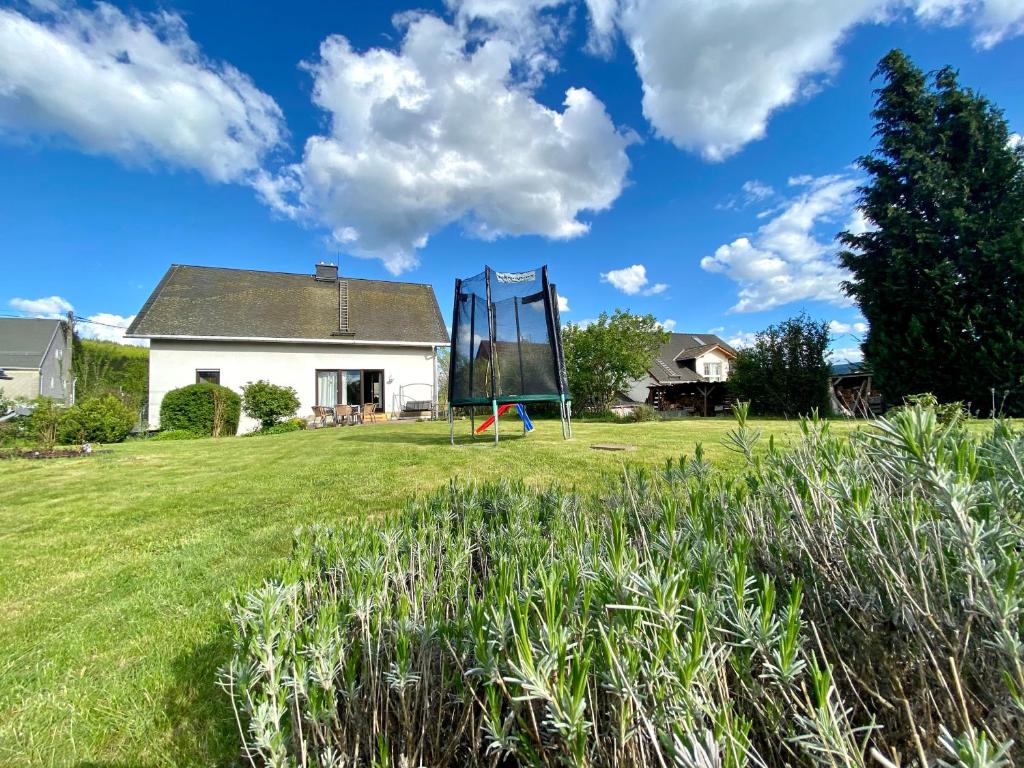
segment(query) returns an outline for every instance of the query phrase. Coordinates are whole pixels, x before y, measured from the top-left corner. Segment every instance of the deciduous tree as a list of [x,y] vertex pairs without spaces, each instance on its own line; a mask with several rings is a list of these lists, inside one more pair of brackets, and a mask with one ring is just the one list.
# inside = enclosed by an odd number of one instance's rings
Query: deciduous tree
[[585,327],[577,324],[568,324],[563,330],[563,343],[569,387],[575,405],[585,410],[603,410],[609,406],[617,392],[626,389],[631,382],[644,376],[659,347],[668,340],[669,334],[662,329],[653,315],[639,315],[617,309],[612,316],[602,312],[598,319]]
[[739,351],[730,368],[729,387],[739,400],[749,401],[753,413],[793,416],[810,414],[814,409],[823,416],[829,412],[830,367],[825,357],[830,338],[828,324],[823,321],[814,321],[804,313],[756,333],[754,345]]

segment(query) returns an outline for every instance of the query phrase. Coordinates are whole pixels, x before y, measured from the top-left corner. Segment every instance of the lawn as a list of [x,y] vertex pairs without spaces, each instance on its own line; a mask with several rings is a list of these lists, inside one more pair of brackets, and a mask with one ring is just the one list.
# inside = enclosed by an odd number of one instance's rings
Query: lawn
[[[622,425],[585,423],[576,425],[574,441],[562,442],[557,421],[539,421],[532,435],[512,434],[496,449],[490,441],[468,442],[468,423],[459,423],[460,445],[448,445],[447,423],[387,424],[252,438],[169,442],[128,442],[96,457],[63,460],[0,462],[0,765],[204,765],[232,763],[237,753],[235,726],[225,696],[215,687],[216,670],[227,654],[224,603],[236,589],[252,586],[271,574],[289,552],[292,530],[309,522],[334,522],[352,515],[382,515],[401,507],[405,498],[456,478],[522,478],[533,484],[590,485],[600,472],[631,462],[659,464],[703,444],[712,463],[728,468],[738,461],[721,443],[733,422],[719,419]],[[796,423],[769,420],[758,425],[779,440],[795,437]],[[633,452],[612,453],[591,450],[593,442],[636,445]]]

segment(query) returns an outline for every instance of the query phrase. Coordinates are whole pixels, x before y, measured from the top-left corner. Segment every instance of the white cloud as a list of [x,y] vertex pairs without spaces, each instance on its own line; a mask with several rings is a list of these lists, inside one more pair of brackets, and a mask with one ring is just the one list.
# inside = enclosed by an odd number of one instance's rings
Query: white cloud
[[725,202],[716,206],[721,209],[732,210],[744,208],[750,205],[763,202],[776,194],[773,187],[756,179],[744,182],[741,188],[741,194],[732,196]]
[[[851,301],[840,289],[840,282],[848,278],[848,274],[837,262],[832,238],[841,225],[840,219],[848,217],[856,201],[857,179],[845,176],[826,176],[817,178],[799,177],[791,179],[791,184],[807,189],[786,204],[762,225],[752,237],[741,237],[718,248],[714,254],[701,259],[701,267],[709,272],[725,274],[740,285],[738,300],[730,312],[760,311],[795,301],[808,299],[826,301],[839,306],[849,306]],[[822,225],[827,226],[828,240],[821,240],[815,231]]]
[[514,61],[520,66],[529,82],[535,84],[539,83],[545,74],[558,70],[557,58],[566,36],[567,28],[555,11],[565,0],[445,0],[445,5],[453,12],[456,24],[464,35],[471,40],[502,40],[510,44],[514,52]]
[[568,301],[567,297],[562,295],[558,295],[558,305],[559,313],[571,312]]
[[91,10],[55,8],[52,12],[32,18],[12,10],[0,9],[0,133],[68,136],[87,152],[109,154],[131,163],[165,162],[174,166],[198,170],[211,180],[222,182],[243,181],[258,170],[266,153],[281,143],[285,128],[281,111],[272,98],[255,87],[249,78],[229,65],[207,60],[191,38],[181,17],[170,12],[128,16],[112,6],[101,3]]
[[723,333],[725,330],[725,326],[718,326],[708,330],[707,333],[717,335]]
[[635,264],[627,267],[600,274],[601,281],[610,284],[624,294],[650,296],[659,294],[667,290],[668,285],[663,283],[650,284],[646,272],[646,267],[641,264]]
[[855,362],[859,362],[863,360],[863,353],[860,347],[855,346],[837,348],[828,350],[826,354],[827,359],[832,363]]
[[774,194],[774,190],[771,186],[757,180],[748,180],[741,186],[746,198],[750,202],[760,202],[770,197]]
[[1024,33],[1024,4],[1019,0],[586,0],[448,0],[459,9],[460,18],[476,17],[500,26],[507,36],[514,27],[519,38],[542,42],[552,23],[551,10],[559,5],[586,6],[591,27],[586,49],[603,56],[610,55],[616,35],[621,34],[632,51],[643,91],[643,113],[657,134],[684,149],[693,150],[714,161],[722,160],[763,135],[773,113],[814,93],[840,68],[839,46],[857,25],[892,23],[909,14],[925,24],[970,25],[976,46],[987,49],[1007,38]]
[[140,339],[125,338],[124,334],[129,325],[134,321],[135,315],[125,316],[109,313],[97,313],[84,319],[78,318],[76,329],[79,335],[84,338],[95,339],[137,346],[148,346],[148,340]]
[[661,327],[666,331],[671,332],[676,328],[677,322],[673,319],[666,319],[660,323]]
[[1024,136],[1018,133],[1013,133],[1009,136],[1008,145],[1012,148],[1016,148],[1021,147],[1024,142]]
[[941,24],[947,26],[955,26],[967,23],[973,27],[975,46],[984,49],[990,49],[1004,40],[1024,33],[1024,4],[1017,0],[917,0],[913,3],[915,15],[926,22]]
[[726,340],[729,345],[736,349],[742,349],[748,347],[753,346],[756,340],[756,333],[740,331],[735,334]]
[[866,333],[868,329],[867,323],[861,322],[847,323],[832,319],[829,323],[829,328],[832,333],[842,335],[853,333],[858,335]]
[[643,87],[643,112],[657,134],[681,148],[698,151],[708,160],[719,161],[739,151],[744,145],[763,136],[771,113],[813,92],[827,76],[838,68],[837,48],[847,28],[875,12],[878,0],[820,0],[811,3],[798,0],[629,0],[621,5],[620,24],[624,37],[632,51]]
[[[76,316],[76,331],[82,338],[98,339],[139,346],[148,346],[147,340],[123,338],[125,331],[134,319],[135,315],[125,316],[109,313],[98,313],[84,318]],[[75,312],[71,302],[60,296],[55,295],[36,299],[13,298],[9,303],[11,307],[33,317],[54,318],[64,318],[70,312]]]
[[400,50],[355,51],[343,36],[331,36],[322,43],[318,60],[305,65],[314,77],[313,101],[331,116],[330,132],[307,140],[303,159],[280,176],[259,179],[258,188],[267,203],[291,216],[329,227],[335,244],[356,256],[379,258],[394,275],[418,264],[417,249],[423,247],[433,232],[460,221],[471,234],[487,240],[506,235],[536,234],[555,239],[573,238],[589,230],[580,214],[607,209],[621,193],[629,165],[625,150],[631,140],[616,129],[601,103],[588,89],[567,89],[561,112],[541,105],[513,71],[519,52],[505,39],[488,39],[475,46],[459,28],[430,15],[408,14],[398,20],[404,32]]
[[8,303],[15,309],[36,317],[59,318],[64,317],[69,312],[73,311],[73,305],[62,297],[56,295],[35,299],[14,298]]
[[764,135],[772,113],[817,91],[840,66],[838,47],[853,27],[867,23],[887,23],[899,18],[908,7],[923,23],[971,24],[976,45],[986,49],[1009,37],[1024,33],[1024,3],[1017,0],[758,0],[621,0],[617,20],[632,52],[643,87],[643,112],[658,134],[682,148],[698,151],[708,160],[722,160]]

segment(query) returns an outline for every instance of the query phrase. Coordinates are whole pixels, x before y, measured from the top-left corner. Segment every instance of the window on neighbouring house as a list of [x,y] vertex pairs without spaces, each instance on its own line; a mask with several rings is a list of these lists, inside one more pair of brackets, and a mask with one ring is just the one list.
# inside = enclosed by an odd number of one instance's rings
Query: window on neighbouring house
[[704,362],[704,376],[708,378],[720,378],[722,375],[722,362]]
[[220,384],[220,371],[212,369],[196,369],[196,383],[203,383]]

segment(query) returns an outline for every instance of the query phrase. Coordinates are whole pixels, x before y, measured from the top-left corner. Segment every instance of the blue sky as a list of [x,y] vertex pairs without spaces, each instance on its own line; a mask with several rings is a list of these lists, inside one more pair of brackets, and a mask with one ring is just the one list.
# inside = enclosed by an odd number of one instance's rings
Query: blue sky
[[883,53],[900,46],[925,70],[953,64],[965,82],[999,103],[1015,132],[1023,125],[1024,0],[455,0],[432,4],[334,3],[249,4],[173,1],[102,5],[47,2],[0,4],[0,314],[45,314],[68,310],[107,325],[82,326],[85,333],[115,339],[172,262],[310,273],[316,260],[338,261],[345,275],[431,283],[447,315],[454,278],[474,274],[486,263],[503,270],[547,264],[568,306],[562,320],[581,322],[618,307],[652,314],[678,331],[715,332],[740,344],[754,331],[802,310],[835,324],[837,358],[853,358],[863,319],[840,293],[833,235],[847,226],[857,227],[855,158],[871,148],[872,71]]

